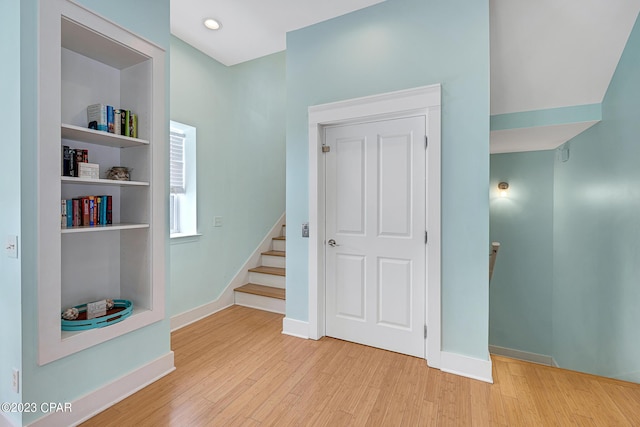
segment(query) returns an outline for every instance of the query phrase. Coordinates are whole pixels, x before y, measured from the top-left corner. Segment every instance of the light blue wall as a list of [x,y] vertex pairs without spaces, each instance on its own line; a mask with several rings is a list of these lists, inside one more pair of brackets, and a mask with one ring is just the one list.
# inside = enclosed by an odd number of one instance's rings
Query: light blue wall
[[[307,108],[312,105],[437,83],[442,84],[442,332],[444,350],[484,359],[488,357],[488,254],[489,106],[489,2],[474,0],[437,1],[433,0],[388,0],[381,4],[287,34],[287,222],[294,231],[308,219],[308,123]],[[287,318],[308,321],[308,241],[291,232],[287,240]]]
[[638,334],[640,322],[640,78],[640,22],[637,20],[602,104],[603,121],[571,141],[569,162],[556,162],[555,170],[556,182],[555,198],[554,249],[556,257],[554,272],[554,297],[553,335],[554,355],[560,366],[578,370],[640,382],[640,340]]
[[[231,67],[226,67],[177,38],[171,37],[171,119],[197,127],[198,229],[202,236],[195,238],[173,239],[171,246],[171,314],[175,315],[217,299],[285,210],[285,52],[278,53]],[[213,227],[213,216],[223,216],[223,227]]]
[[[0,182],[0,192],[2,199],[0,210],[0,241],[2,245],[0,256],[0,338],[2,343],[0,347],[0,402],[21,402],[22,392],[16,394],[12,389],[12,368],[22,370],[21,325],[21,258],[13,259],[7,258],[4,253],[5,238],[9,235],[20,235],[21,220],[20,197],[20,182],[21,166],[19,161],[20,155],[20,56],[20,44],[16,42],[16,35],[20,33],[20,0],[3,0],[0,18],[0,58],[4,58],[3,65],[0,69],[0,92],[2,99],[0,106],[0,129],[3,129],[3,137],[0,145],[4,160],[3,164],[4,178]],[[21,423],[21,413],[5,413],[0,415],[10,418],[15,425]]]
[[[552,295],[553,273],[553,207],[554,163],[555,151],[539,151],[524,153],[496,154],[491,156],[490,205],[490,240],[501,243],[490,287],[490,324],[489,341],[491,345],[546,355],[552,355]],[[503,181],[509,184],[508,197],[499,197],[497,185]]]
[[[21,179],[22,260],[23,390],[23,402],[68,402],[100,387],[170,351],[169,321],[166,320],[43,366],[37,366],[37,243],[35,226],[37,209],[37,185],[35,172],[37,136],[33,123],[37,112],[37,0],[21,0],[21,8],[21,118]],[[140,33],[165,49],[169,49],[169,0],[144,0],[133,2],[122,0],[113,0],[107,7],[104,2],[92,1],[79,1],[95,8],[105,16],[135,32]],[[43,415],[38,413],[24,415],[24,422],[28,423]],[[150,14],[154,19],[139,19]],[[123,10],[131,11],[128,15]],[[168,75],[166,85],[168,91]]]

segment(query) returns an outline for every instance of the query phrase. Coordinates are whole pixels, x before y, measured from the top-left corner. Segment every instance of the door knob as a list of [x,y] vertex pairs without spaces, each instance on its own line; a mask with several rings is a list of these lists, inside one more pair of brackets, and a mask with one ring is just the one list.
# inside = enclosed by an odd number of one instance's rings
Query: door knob
[[333,247],[340,246],[339,243],[338,245],[334,239],[331,239],[327,242],[329,246]]

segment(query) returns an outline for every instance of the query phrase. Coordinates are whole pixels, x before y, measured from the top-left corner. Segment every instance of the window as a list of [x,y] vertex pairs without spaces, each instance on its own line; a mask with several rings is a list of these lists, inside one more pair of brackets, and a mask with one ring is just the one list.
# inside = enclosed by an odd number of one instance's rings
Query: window
[[170,234],[172,238],[197,235],[197,202],[196,179],[196,131],[194,127],[177,122],[171,120],[170,125]]

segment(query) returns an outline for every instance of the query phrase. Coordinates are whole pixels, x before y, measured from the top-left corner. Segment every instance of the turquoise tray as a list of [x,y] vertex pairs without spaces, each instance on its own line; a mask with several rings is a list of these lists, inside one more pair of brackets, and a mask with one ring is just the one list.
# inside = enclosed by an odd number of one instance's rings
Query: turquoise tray
[[[130,300],[114,299],[114,308],[125,308],[123,310],[100,317],[88,320],[69,320],[61,319],[61,328],[65,331],[78,331],[104,327],[117,323],[130,316],[133,310],[133,304]],[[86,312],[86,304],[85,304],[75,306],[79,311],[81,313]]]

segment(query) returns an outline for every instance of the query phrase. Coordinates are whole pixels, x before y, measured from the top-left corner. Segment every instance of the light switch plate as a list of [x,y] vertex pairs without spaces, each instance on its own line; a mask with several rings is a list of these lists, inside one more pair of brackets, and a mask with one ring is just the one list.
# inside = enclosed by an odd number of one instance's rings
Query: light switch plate
[[308,238],[309,236],[309,223],[303,223],[302,226],[302,237],[304,238]]
[[223,217],[221,216],[215,216],[214,219],[214,227],[222,227],[223,223]]
[[18,258],[18,237],[14,235],[8,235],[7,238],[5,246],[6,255],[11,258]]

